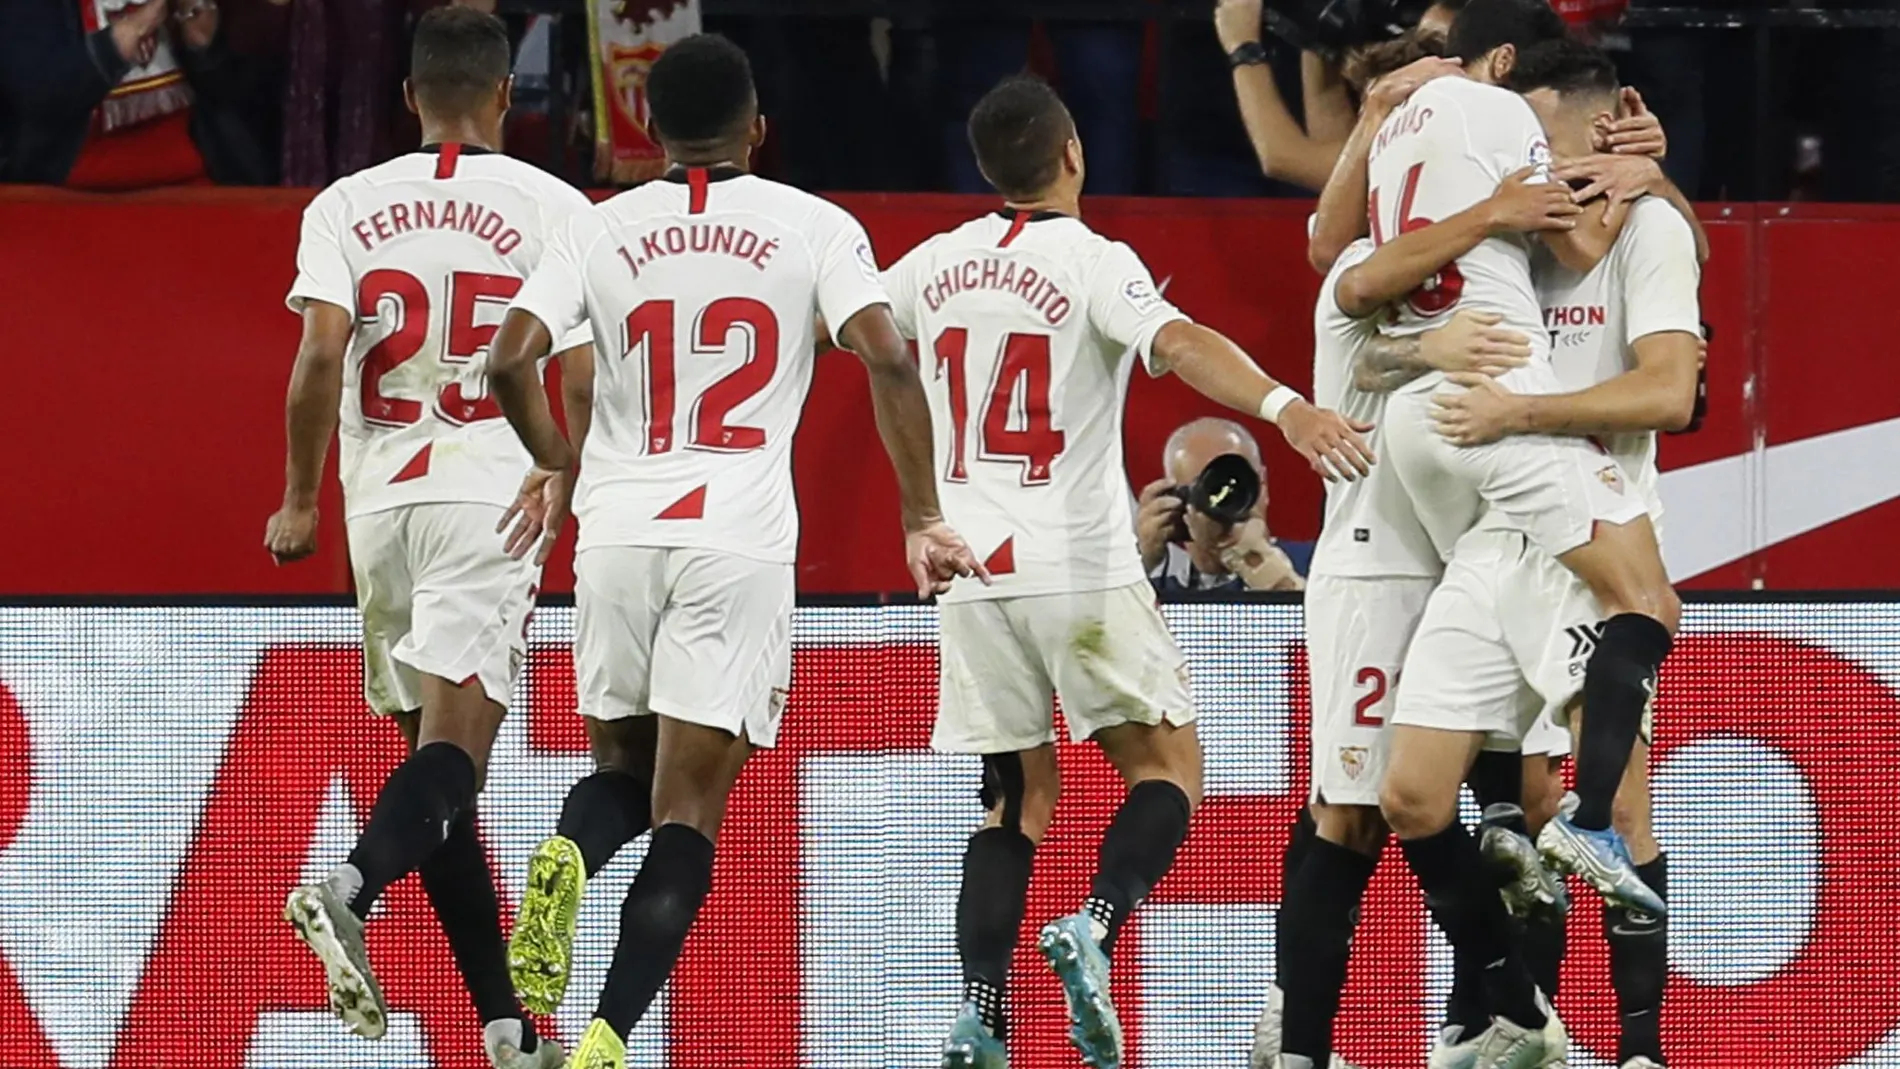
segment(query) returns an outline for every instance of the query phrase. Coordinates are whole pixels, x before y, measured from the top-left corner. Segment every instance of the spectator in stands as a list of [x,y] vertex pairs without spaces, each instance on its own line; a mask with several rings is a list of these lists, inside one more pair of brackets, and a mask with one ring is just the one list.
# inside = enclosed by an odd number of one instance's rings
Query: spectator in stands
[[[1160,591],[1239,589],[1263,591],[1295,591],[1305,589],[1303,574],[1311,557],[1312,543],[1280,543],[1270,535],[1265,518],[1268,496],[1259,447],[1252,435],[1238,424],[1225,419],[1203,418],[1184,424],[1170,436],[1164,449],[1164,478],[1147,485],[1139,495],[1136,522],[1138,546],[1152,581]],[[1261,495],[1250,517],[1228,529],[1188,507],[1178,489],[1190,485],[1211,460],[1233,452],[1249,459],[1261,476]],[[1186,543],[1175,543],[1173,532],[1185,513]]]
[[206,181],[247,184],[271,180],[265,158],[240,115],[248,91],[247,70],[223,45],[217,0],[10,0],[0,36],[0,140],[6,154],[0,174],[7,181],[67,185],[85,189],[121,190]]
[[[1239,111],[1261,169],[1266,177],[1316,192],[1323,188],[1357,117],[1357,107],[1340,65],[1309,51],[1300,54],[1300,83],[1303,118],[1295,118],[1280,90],[1263,37],[1263,0],[1219,0],[1215,12],[1215,31],[1230,68]],[[1421,14],[1419,26],[1442,37],[1464,0],[1439,0]]]

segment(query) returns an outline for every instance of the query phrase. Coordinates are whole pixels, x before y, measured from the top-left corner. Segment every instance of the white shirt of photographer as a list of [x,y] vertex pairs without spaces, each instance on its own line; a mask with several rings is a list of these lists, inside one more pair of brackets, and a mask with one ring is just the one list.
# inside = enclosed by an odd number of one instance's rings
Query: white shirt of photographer
[[[547,236],[591,205],[579,191],[531,165],[504,155],[448,146],[438,152],[416,151],[340,179],[316,195],[303,214],[295,278],[286,300],[299,313],[310,300],[336,305],[356,317],[343,372],[339,471],[349,518],[422,503],[476,503],[505,507],[513,502],[531,459],[488,395],[485,374],[488,346],[509,302],[542,257]],[[555,352],[588,342],[585,330],[556,331]]]
[[714,171],[703,179],[655,180],[597,205],[555,236],[548,255],[513,303],[558,334],[588,320],[597,348],[594,418],[584,449],[574,511],[580,522],[579,550],[605,546],[703,549],[780,565],[795,561],[799,525],[791,469],[791,447],[812,377],[817,315],[836,328],[868,306],[888,303],[864,229],[845,209],[791,187],[737,171]]
[[[1488,198],[1506,177],[1526,167],[1546,168],[1551,157],[1545,132],[1529,105],[1517,93],[1457,76],[1447,76],[1426,83],[1380,127],[1370,155],[1368,211],[1375,245],[1454,215]],[[1406,299],[1397,303],[1394,321],[1383,328],[1389,335],[1412,335],[1441,325],[1456,309],[1473,308],[1502,314],[1504,326],[1532,337],[1533,361],[1500,379],[1515,392],[1553,392],[1548,369],[1548,336],[1541,334],[1542,318],[1530,266],[1531,237],[1508,233],[1486,239]],[[1445,380],[1434,371],[1400,388],[1401,392],[1429,392]]]
[[1122,417],[1128,378],[1135,358],[1156,375],[1151,343],[1162,326],[1187,318],[1161,296],[1145,266],[1127,245],[1101,237],[1078,219],[1051,213],[997,212],[931,238],[900,259],[884,275],[899,329],[916,343],[932,415],[939,496],[946,517],[993,571],[993,586],[959,581],[942,600],[947,602],[1106,590],[1146,581],[1134,535],[1131,496],[1122,453]]

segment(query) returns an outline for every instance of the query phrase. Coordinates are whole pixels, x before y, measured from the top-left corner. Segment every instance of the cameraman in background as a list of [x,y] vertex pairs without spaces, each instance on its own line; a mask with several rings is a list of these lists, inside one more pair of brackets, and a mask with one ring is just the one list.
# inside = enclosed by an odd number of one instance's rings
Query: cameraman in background
[[1239,424],[1220,418],[1200,418],[1175,429],[1164,447],[1164,478],[1149,484],[1140,493],[1136,518],[1137,541],[1143,562],[1158,592],[1242,589],[1261,591],[1296,591],[1304,589],[1303,571],[1311,556],[1311,543],[1278,543],[1267,530],[1265,473],[1256,439]]
[[[1348,49],[1390,39],[1415,26],[1424,34],[1441,39],[1465,0],[1294,0],[1306,6],[1296,17],[1263,11],[1263,0],[1219,0],[1214,13],[1216,32],[1230,67],[1241,116],[1264,175],[1318,192],[1325,184],[1358,117],[1358,105],[1343,73],[1343,57]],[[1263,36],[1270,18],[1275,33],[1301,47],[1303,121],[1294,117],[1276,86]]]

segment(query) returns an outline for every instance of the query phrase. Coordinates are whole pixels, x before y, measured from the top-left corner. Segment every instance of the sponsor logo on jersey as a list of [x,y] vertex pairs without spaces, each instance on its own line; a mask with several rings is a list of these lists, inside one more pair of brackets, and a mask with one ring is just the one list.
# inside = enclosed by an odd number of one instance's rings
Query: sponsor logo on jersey
[[867,279],[874,282],[880,281],[880,275],[869,242],[859,241],[855,247],[855,253],[859,264]]

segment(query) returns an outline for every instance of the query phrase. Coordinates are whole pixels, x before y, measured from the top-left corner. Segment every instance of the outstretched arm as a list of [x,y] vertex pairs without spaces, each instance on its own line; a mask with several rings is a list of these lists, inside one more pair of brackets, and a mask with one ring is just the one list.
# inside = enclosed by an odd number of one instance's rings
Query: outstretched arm
[[287,392],[285,488],[282,505],[267,523],[266,547],[279,563],[299,560],[315,551],[318,491],[327,453],[338,424],[344,360],[355,320],[347,309],[323,301],[306,300],[303,307],[303,331]]
[[1360,348],[1354,359],[1354,387],[1368,393],[1389,392],[1429,372],[1472,372],[1496,377],[1527,362],[1530,354],[1529,338],[1501,326],[1502,315],[1462,309],[1443,326],[1417,335],[1394,337],[1374,333]]
[[1224,335],[1186,319],[1177,319],[1160,328],[1152,340],[1153,365],[1170,370],[1203,395],[1230,408],[1276,423],[1291,446],[1323,477],[1351,479],[1367,473],[1376,458],[1359,433],[1371,427],[1358,425],[1329,410],[1316,408],[1291,389],[1270,378],[1249,356]]

